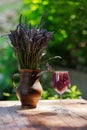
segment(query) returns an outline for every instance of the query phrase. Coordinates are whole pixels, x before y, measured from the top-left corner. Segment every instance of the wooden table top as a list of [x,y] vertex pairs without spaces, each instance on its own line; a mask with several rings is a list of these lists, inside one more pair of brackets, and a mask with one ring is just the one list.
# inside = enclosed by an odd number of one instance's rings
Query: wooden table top
[[33,109],[27,109],[25,110],[21,109],[20,102],[21,101],[0,101],[0,130],[87,130],[87,101],[82,99],[77,99],[79,100],[63,100],[62,103],[63,107],[65,111],[61,112],[61,111],[57,109],[60,107],[59,104],[59,100],[40,100],[38,104],[37,108]]

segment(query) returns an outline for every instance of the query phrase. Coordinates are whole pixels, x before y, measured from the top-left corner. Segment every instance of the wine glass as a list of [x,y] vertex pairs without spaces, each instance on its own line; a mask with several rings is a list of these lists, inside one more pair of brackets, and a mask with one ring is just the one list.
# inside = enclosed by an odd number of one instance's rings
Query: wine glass
[[[60,106],[61,104],[62,96],[63,93],[67,90],[70,83],[70,79],[68,71],[54,71],[52,74],[52,78],[53,86],[56,91],[56,92],[60,94]],[[64,110],[61,105],[61,110],[62,111]]]

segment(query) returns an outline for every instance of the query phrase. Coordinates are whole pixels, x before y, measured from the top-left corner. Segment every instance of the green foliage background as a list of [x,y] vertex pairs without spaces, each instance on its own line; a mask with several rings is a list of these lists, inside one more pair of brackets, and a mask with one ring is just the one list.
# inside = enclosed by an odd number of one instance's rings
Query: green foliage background
[[61,63],[61,65],[85,71],[87,71],[87,54],[86,56],[87,48],[87,40],[86,42],[87,36],[87,17],[86,19],[87,13],[87,7],[86,9],[87,1],[85,0],[64,0],[60,1],[62,0],[55,1],[57,0],[31,0],[24,0],[23,13],[27,18],[27,16],[29,17],[29,21],[34,25],[39,23],[40,17],[43,13],[45,10],[47,13],[45,19],[45,28],[46,28],[51,31],[54,31],[54,35],[52,41],[50,42],[48,50],[50,56],[51,55],[60,55],[63,59]]
[[[16,7],[17,12],[16,16],[18,16],[13,20],[11,21],[17,26],[19,15],[23,13],[23,17],[28,17],[29,21],[32,25],[39,25],[40,18],[44,11],[46,11],[46,15],[44,19],[45,23],[45,28],[49,31],[54,31],[54,35],[51,41],[50,42],[48,47],[46,56],[49,57],[53,56],[58,55],[62,57],[62,61],[57,61],[50,63],[54,68],[59,67],[71,68],[87,72],[87,45],[87,0],[22,0],[22,4],[18,4]],[[12,48],[8,45],[7,40],[2,38],[1,40],[0,38],[0,99],[15,99],[14,93],[15,93],[10,82],[10,76],[18,70],[17,67],[18,67],[16,59],[13,52]],[[46,78],[46,74],[41,78],[44,79],[45,83],[44,84],[42,80],[42,84],[44,87],[43,98],[46,97],[46,98],[53,97],[54,94],[55,96],[55,93],[53,89],[51,89],[52,84],[50,82],[51,78],[49,75],[49,79]],[[64,98],[68,98],[68,97],[72,98],[74,96],[70,96],[73,94],[72,89],[71,90],[71,91],[66,93],[64,97]],[[74,88],[75,94],[74,98],[78,98],[80,94],[75,88],[75,86],[70,87]],[[11,6],[14,8],[15,5]],[[14,24],[12,28],[13,29],[14,28]],[[57,64],[57,66],[54,65]]]

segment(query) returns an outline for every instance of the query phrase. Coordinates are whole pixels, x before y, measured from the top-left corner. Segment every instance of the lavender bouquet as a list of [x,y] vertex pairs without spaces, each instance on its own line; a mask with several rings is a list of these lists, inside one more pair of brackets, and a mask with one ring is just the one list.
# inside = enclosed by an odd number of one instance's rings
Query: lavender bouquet
[[21,15],[19,20],[19,24],[17,26],[15,30],[9,32],[11,33],[8,35],[11,42],[11,44],[13,47],[19,63],[20,68],[23,69],[33,69],[40,68],[40,67],[42,60],[43,53],[46,48],[47,48],[48,44],[48,43],[52,37],[53,33],[54,32],[49,32],[45,29],[43,29],[43,27],[44,23],[43,20],[44,14],[41,18],[40,24],[39,28],[36,28],[36,26],[32,27],[31,28],[31,23],[29,27],[25,20],[25,22],[22,22],[22,15]]

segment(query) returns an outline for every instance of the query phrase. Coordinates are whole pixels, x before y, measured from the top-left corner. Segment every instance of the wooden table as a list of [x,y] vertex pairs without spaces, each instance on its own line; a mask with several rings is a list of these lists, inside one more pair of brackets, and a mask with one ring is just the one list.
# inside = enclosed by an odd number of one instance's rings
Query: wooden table
[[40,100],[38,104],[37,108],[33,109],[29,109],[25,110],[21,109],[20,102],[18,101],[0,101],[0,130],[87,130],[87,101],[82,99],[78,99],[80,100],[63,100],[62,102],[64,109],[65,107],[65,112],[61,113],[61,112],[57,110],[60,106],[59,105],[59,101],[57,100]]

